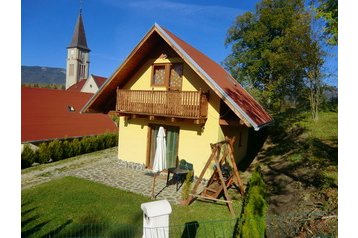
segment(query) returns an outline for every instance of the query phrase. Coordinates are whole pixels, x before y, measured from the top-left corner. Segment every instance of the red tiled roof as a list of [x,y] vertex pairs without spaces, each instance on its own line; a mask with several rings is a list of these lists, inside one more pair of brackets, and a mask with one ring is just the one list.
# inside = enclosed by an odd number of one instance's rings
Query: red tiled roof
[[99,76],[93,75],[92,73],[92,76],[98,87],[99,88],[101,87],[103,83],[107,80],[107,78]]
[[81,79],[81,80],[67,89],[67,91],[78,92],[80,92],[85,83],[86,83],[87,79]]
[[229,73],[218,64],[212,60],[207,56],[191,46],[166,29],[162,28],[185,52],[188,56],[192,58],[194,62],[198,64],[200,68],[208,74],[217,84],[244,112],[258,127],[272,121],[272,118],[254,98],[245,90],[242,87]]
[[[93,94],[77,92],[65,90],[57,90],[38,88],[33,88],[21,87],[21,142],[41,141],[46,140],[76,137],[101,134],[107,132],[117,132],[117,128],[110,118],[106,115],[102,114],[80,114],[80,110]],[[70,112],[68,109],[69,106],[74,108],[75,112]]]

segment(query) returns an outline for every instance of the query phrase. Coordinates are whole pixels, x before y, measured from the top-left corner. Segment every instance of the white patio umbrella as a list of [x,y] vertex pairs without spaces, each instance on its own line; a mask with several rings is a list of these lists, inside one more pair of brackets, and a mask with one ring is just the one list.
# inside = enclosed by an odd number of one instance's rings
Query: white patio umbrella
[[156,174],[154,174],[154,178],[152,192],[152,197],[154,197],[154,190],[157,173],[159,173],[165,169],[166,169],[166,146],[165,131],[163,127],[160,127],[158,133],[156,140],[156,148],[152,171]]

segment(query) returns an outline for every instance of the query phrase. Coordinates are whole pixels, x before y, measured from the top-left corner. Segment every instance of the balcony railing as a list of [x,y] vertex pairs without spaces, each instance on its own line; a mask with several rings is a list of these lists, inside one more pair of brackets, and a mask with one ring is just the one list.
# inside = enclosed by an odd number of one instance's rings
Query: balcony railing
[[129,90],[117,89],[117,100],[116,109],[119,114],[130,114],[177,118],[198,119],[206,119],[207,115],[208,105],[207,95],[200,91],[196,92],[188,91],[157,91],[151,90],[147,91],[143,90]]

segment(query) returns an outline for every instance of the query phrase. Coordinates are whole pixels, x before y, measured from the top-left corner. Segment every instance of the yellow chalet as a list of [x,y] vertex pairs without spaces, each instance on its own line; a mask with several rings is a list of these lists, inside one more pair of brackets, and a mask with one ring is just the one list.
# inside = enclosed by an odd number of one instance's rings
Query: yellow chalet
[[258,131],[272,122],[272,118],[254,98],[246,92],[236,80],[218,64],[161,26],[155,24],[144,37],[120,66],[89,101],[82,110],[83,113],[99,112],[104,113],[115,111],[120,117],[118,155],[119,159],[144,165],[150,169],[153,162],[156,145],[156,136],[160,126],[165,127],[167,146],[167,166],[175,167],[177,160],[184,159],[193,165],[195,174],[199,174],[205,165],[211,153],[210,144],[223,140],[227,136],[236,138],[234,146],[235,159],[238,163],[247,156],[251,137],[259,141]]

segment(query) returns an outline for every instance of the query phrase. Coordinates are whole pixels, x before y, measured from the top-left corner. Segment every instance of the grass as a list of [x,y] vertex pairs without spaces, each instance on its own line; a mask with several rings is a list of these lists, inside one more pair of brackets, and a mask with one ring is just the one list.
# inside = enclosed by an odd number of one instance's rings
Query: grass
[[[28,189],[22,191],[21,208],[21,223],[22,236],[27,237],[39,237],[62,232],[68,232],[74,224],[117,224],[116,228],[121,225],[142,230],[142,211],[140,208],[140,203],[149,202],[149,198],[136,194],[124,191],[86,180],[73,177],[65,177],[60,179],[56,180]],[[176,225],[190,223],[197,223],[200,225],[202,221],[215,220],[227,220],[232,218],[227,207],[223,205],[200,202],[196,202],[186,207],[179,205],[172,205],[173,210],[170,219],[170,225]],[[234,207],[238,214],[241,205],[239,202],[235,202]]]
[[297,124],[302,127],[306,128],[307,134],[308,137],[312,137],[317,138],[323,140],[333,140],[333,141],[337,140],[338,136],[338,114],[335,112],[321,112],[319,115],[319,120],[316,122],[312,120],[310,115],[309,113],[305,113],[304,115],[304,119],[298,122]]
[[313,121],[309,112],[300,113],[288,111],[275,116],[276,122],[276,126],[272,128],[271,135],[272,140],[275,145],[264,153],[267,157],[274,156],[278,156],[279,157],[287,155],[286,158],[291,164],[292,168],[312,166],[321,168],[323,172],[319,175],[323,178],[327,177],[331,178],[338,177],[333,174],[335,169],[337,172],[338,162],[338,113],[334,112],[320,112],[318,121]]

